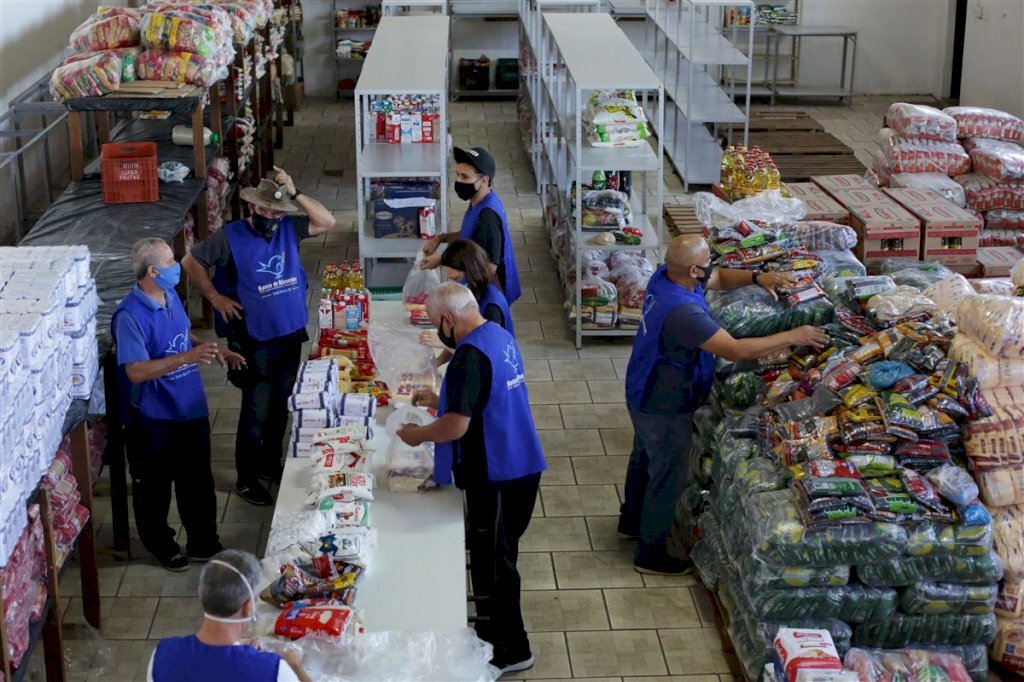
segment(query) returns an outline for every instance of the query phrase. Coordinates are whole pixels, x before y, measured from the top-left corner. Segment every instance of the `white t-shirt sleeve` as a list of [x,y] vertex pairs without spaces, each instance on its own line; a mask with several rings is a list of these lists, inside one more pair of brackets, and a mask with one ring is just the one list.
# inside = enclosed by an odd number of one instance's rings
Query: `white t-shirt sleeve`
[[289,664],[282,659],[279,664],[277,682],[299,682],[299,679],[294,672]]
[[155,646],[149,662],[147,672],[147,682],[154,682],[153,672],[155,657],[156,648]]

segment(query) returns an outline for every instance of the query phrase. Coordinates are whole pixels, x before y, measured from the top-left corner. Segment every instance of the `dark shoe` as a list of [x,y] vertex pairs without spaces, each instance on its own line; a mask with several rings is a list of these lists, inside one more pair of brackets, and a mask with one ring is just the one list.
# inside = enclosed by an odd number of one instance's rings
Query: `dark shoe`
[[665,556],[660,558],[636,558],[634,561],[634,570],[642,574],[668,576],[684,576],[690,574],[694,569],[694,565],[692,561],[688,559],[684,560],[677,559],[673,557]]
[[511,673],[527,670],[533,667],[535,661],[533,654],[528,654],[525,658],[518,656],[508,660],[497,658],[492,659],[491,665],[497,668],[500,672],[499,677]]
[[276,484],[280,484],[283,472],[283,467],[279,466],[272,470],[261,471],[257,476],[259,481],[264,482],[268,485]]
[[269,506],[273,504],[274,500],[271,494],[261,485],[257,482],[245,484],[240,484],[236,486],[236,491],[243,500],[250,504],[257,506]]
[[620,538],[627,540],[638,540],[640,536],[639,524],[628,523],[624,517],[620,516],[619,519],[617,529],[617,533]]
[[193,562],[202,563],[209,561],[214,556],[225,549],[219,542],[209,547],[196,550],[187,549],[187,551],[189,560]]
[[154,557],[161,565],[165,569],[172,572],[186,572],[189,568],[189,559],[180,550],[175,553],[170,555],[154,555]]

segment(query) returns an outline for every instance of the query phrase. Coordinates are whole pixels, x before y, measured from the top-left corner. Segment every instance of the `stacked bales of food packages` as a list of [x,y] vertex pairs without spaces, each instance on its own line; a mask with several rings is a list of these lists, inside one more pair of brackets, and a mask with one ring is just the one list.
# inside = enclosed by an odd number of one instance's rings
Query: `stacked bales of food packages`
[[10,661],[15,668],[21,664],[29,645],[31,623],[36,622],[42,617],[46,600],[46,579],[47,571],[43,529],[39,505],[34,503],[26,508],[22,505],[17,511],[23,518],[20,525],[21,530],[14,536],[13,552],[0,564],[0,581],[4,609],[6,642]]
[[651,133],[643,109],[632,90],[622,91],[592,91],[582,118],[587,145],[594,147],[614,148],[621,147],[637,147],[645,143]]
[[363,278],[358,262],[329,263],[323,272],[319,312],[319,338],[315,357],[334,359],[340,366],[341,374],[340,392],[370,394],[376,399],[378,407],[389,404],[389,395],[383,383],[376,380],[377,370],[370,352],[367,329],[370,321],[371,294],[364,286]]
[[[89,518],[89,511],[81,502],[79,483],[72,472],[69,437],[65,437],[49,469],[42,478],[42,485],[48,492],[50,504],[51,521],[53,529],[56,554],[56,564],[60,568],[69,556],[74,543]],[[85,481],[83,485],[91,485],[91,481]]]
[[[721,365],[711,404],[694,415],[698,439],[696,468],[713,491],[704,501],[695,485],[681,502],[683,531],[691,527],[690,508],[703,501],[693,555],[705,583],[717,592],[730,615],[730,635],[749,673],[755,674],[771,655],[771,642],[779,625],[826,628],[841,649],[854,644],[876,647],[955,645],[978,673],[985,671],[984,649],[997,632],[993,610],[1004,565],[993,549],[993,523],[969,474],[958,465],[965,460],[960,425],[993,414],[966,365],[948,357],[954,327],[946,322],[928,322],[935,306],[914,287],[896,284],[890,276],[811,278],[827,297],[797,284],[799,296],[816,296],[800,314],[790,313],[753,287],[709,295],[709,307],[721,326],[739,335],[764,335],[808,323],[824,326],[830,337],[829,348],[817,353],[800,348],[792,355],[738,365]],[[799,254],[787,267],[786,256],[753,267],[783,269],[807,258]],[[751,260],[722,257],[721,265],[752,267]]]

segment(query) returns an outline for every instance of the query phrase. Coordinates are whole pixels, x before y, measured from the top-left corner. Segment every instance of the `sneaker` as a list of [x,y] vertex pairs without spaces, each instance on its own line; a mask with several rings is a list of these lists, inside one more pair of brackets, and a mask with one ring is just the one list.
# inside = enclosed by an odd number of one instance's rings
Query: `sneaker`
[[200,563],[208,562],[211,558],[224,549],[224,548],[218,541],[217,543],[206,548],[198,550],[187,550],[189,561]]
[[274,500],[271,494],[261,485],[257,482],[247,484],[240,484],[236,486],[236,491],[240,497],[248,503],[257,506],[269,506],[273,504]]
[[684,576],[690,574],[694,569],[694,565],[692,561],[688,559],[685,560],[677,559],[673,557],[666,556],[658,559],[642,559],[638,558],[634,560],[634,570],[639,573],[650,575],[673,576]]
[[280,484],[283,472],[283,467],[277,467],[277,469],[260,472],[257,476],[258,480],[267,484],[267,485]]
[[624,517],[620,516],[617,528],[617,533],[619,537],[625,540],[635,540],[639,539],[640,535],[639,525],[627,522]]
[[154,555],[154,557],[161,565],[165,569],[172,572],[184,572],[188,570],[189,566],[189,559],[180,550],[172,555]]
[[534,657],[531,653],[528,657],[520,660],[510,660],[492,659],[491,665],[497,668],[500,672],[499,677],[511,673],[528,670],[533,667],[535,661]]

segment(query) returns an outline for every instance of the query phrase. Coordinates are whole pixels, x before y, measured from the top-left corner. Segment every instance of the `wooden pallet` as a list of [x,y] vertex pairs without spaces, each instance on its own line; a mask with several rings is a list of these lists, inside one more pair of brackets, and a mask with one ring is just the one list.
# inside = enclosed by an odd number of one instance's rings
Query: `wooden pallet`
[[703,226],[697,218],[693,205],[664,205],[664,214],[666,225],[670,234],[675,237],[685,234],[701,234],[703,230]]
[[803,154],[824,155],[853,155],[852,149],[833,135],[822,131],[762,131],[760,132],[751,132],[749,136],[749,146],[757,146],[771,155],[774,160],[783,155],[799,155]]
[[828,175],[851,174],[862,175],[865,171],[865,167],[854,155],[819,155],[808,154],[804,155],[787,155],[773,156],[784,182],[804,182],[817,175]]
[[784,111],[763,110],[759,111],[751,111],[749,119],[749,131],[823,131],[824,129],[822,125],[805,112],[795,111]]

